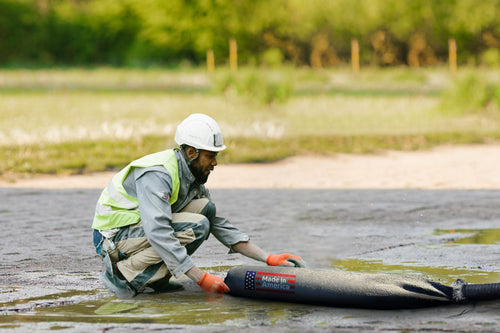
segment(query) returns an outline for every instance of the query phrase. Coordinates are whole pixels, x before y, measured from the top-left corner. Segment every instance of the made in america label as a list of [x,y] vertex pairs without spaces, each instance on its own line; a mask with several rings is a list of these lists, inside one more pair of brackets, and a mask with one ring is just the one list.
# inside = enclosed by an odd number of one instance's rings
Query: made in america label
[[245,278],[245,289],[250,290],[270,292],[284,293],[289,294],[295,294],[296,275],[264,272],[254,271],[246,271]]

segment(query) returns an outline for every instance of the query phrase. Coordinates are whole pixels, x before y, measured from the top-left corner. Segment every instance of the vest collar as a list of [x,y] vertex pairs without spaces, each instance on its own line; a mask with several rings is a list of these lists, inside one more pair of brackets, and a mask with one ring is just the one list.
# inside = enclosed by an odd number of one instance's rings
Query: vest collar
[[192,173],[187,163],[187,158],[184,151],[181,149],[175,148],[177,149],[174,149],[178,158],[179,164],[179,178],[183,181],[187,181],[190,185],[196,181],[196,179]]

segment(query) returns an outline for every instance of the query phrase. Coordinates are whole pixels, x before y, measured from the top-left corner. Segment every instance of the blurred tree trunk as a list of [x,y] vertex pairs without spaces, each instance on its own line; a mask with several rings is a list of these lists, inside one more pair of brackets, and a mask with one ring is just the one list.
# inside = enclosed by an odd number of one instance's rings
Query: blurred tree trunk
[[373,60],[376,65],[385,66],[396,65],[401,64],[401,53],[399,49],[395,44],[392,37],[384,30],[378,30],[370,36],[370,42],[374,51],[374,56]]
[[485,43],[488,47],[500,47],[500,38],[496,38],[493,34],[493,33],[489,31],[482,33],[482,38]]
[[263,34],[263,38],[267,46],[271,47],[275,47],[283,51],[284,54],[289,58],[293,60],[296,65],[304,65],[305,63],[304,57],[302,49],[297,42],[293,41],[292,39],[282,40],[278,38],[271,32],[267,32]]
[[320,32],[312,37],[311,44],[310,63],[312,67],[319,68],[332,66],[338,64],[339,60],[334,49],[329,42],[328,36],[325,32]]
[[44,15],[45,15],[49,12],[50,8],[50,1],[52,0],[36,0],[36,6],[37,6],[40,13]]
[[409,48],[407,57],[408,65],[411,67],[419,67],[423,65],[431,65],[437,62],[436,58],[432,49],[427,43],[426,37],[423,32],[416,32],[410,36],[409,42]]

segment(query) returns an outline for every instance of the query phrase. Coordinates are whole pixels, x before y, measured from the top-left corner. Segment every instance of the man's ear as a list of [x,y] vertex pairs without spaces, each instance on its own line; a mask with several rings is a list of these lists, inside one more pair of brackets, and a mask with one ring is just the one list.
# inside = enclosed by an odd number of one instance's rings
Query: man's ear
[[196,149],[190,146],[186,145],[184,149],[185,152],[188,160],[189,160],[193,159],[197,157],[197,154]]

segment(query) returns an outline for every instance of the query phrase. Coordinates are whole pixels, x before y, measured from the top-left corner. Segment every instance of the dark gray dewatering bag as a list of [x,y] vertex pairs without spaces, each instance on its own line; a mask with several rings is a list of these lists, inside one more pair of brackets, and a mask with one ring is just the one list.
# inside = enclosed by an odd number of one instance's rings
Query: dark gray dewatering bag
[[422,307],[453,303],[469,300],[500,298],[500,284],[476,285],[471,285],[458,280],[449,287],[421,276],[380,273],[381,274],[369,274],[349,272],[337,270],[329,270],[287,267],[255,266],[245,266],[230,269],[224,281],[230,289],[230,295],[244,297],[281,301],[347,307],[352,307],[378,309],[394,309]]

